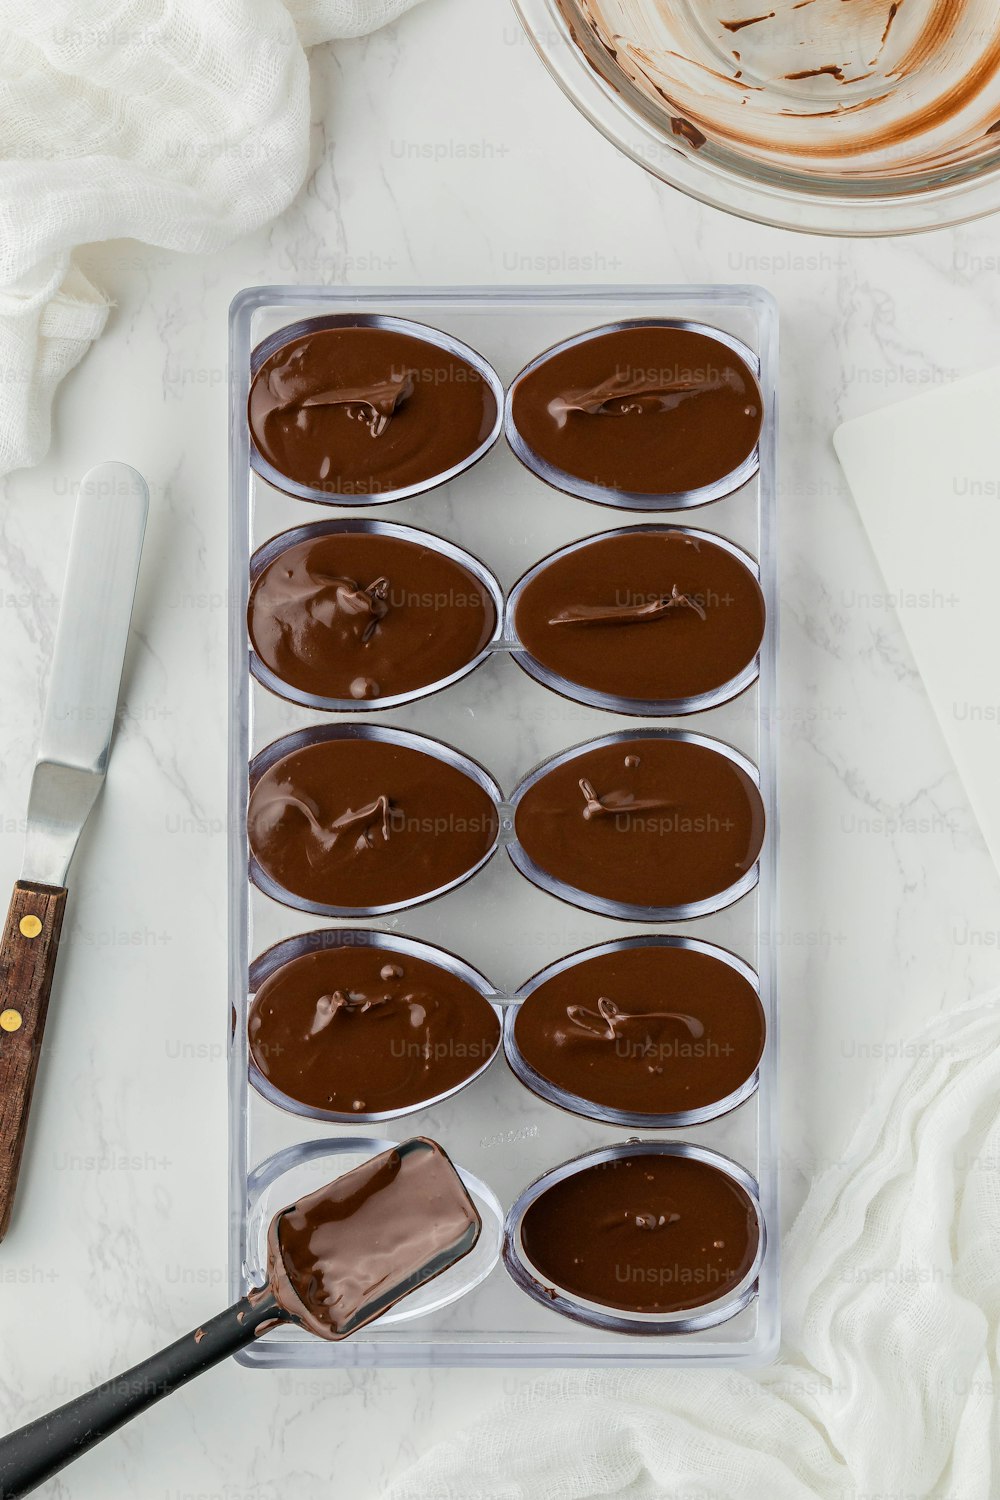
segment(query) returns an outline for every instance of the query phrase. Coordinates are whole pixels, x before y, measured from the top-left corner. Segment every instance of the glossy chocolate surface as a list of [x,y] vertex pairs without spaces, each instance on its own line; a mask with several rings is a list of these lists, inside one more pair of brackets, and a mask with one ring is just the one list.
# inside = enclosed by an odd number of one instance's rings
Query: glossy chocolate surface
[[344,1114],[379,1114],[412,1108],[455,1089],[483,1067],[495,1053],[501,1029],[493,1006],[465,980],[426,959],[374,946],[354,944],[304,954],[279,967],[258,989],[249,1014],[248,1031],[251,1057],[265,1079],[287,1097],[317,1111]]
[[249,846],[261,869],[283,890],[319,906],[354,910],[403,904],[423,898],[462,878],[490,852],[498,833],[498,815],[491,797],[464,772],[422,749],[378,739],[345,737],[318,741],[285,755],[260,776],[251,793],[248,810]]
[[546,771],[520,795],[515,815],[515,832],[522,849],[543,871],[585,894],[640,907],[675,908],[721,895],[755,867],[763,841],[765,816],[760,792],[748,774],[720,751],[687,740],[636,736],[587,749]]
[[731,551],[709,540],[672,529],[611,533],[555,557],[524,586],[513,616],[519,642],[540,664],[572,683],[600,693],[651,703],[692,698],[718,690],[744,672],[759,653],[765,622],[764,598],[755,576]]
[[337,532],[293,543],[265,566],[252,587],[248,610],[249,635],[257,656],[280,680],[305,694],[324,699],[371,701],[407,694],[447,678],[475,659],[493,635],[497,611],[486,587],[457,561],[420,541],[369,531]]
[[633,1313],[666,1314],[700,1307],[724,1297],[746,1277],[754,1263],[761,1237],[757,1216],[749,1196],[730,1176],[699,1159],[663,1153],[626,1156],[582,1168],[546,1189],[527,1209],[521,1221],[521,1238],[526,1254],[543,1280],[574,1298]]
[[512,388],[511,416],[515,429],[534,454],[562,473],[607,490],[640,495],[677,495],[714,485],[734,472],[755,452],[763,417],[761,394],[755,376],[743,359],[724,343],[703,333],[679,327],[633,324],[559,349],[516,380]]
[[754,985],[730,964],[696,949],[677,946],[653,945],[625,947],[588,958],[544,980],[518,1007],[513,1030],[518,1053],[540,1077],[567,1094],[612,1110],[653,1116],[703,1110],[733,1095],[752,1078],[759,1064],[765,1040],[765,1017]]
[[417,1138],[373,1158],[274,1217],[268,1235],[270,1283],[279,1305],[303,1326],[324,1339],[342,1339],[387,1310],[402,1297],[449,1267],[474,1247],[481,1228],[480,1216],[446,1153],[431,1140]]
[[292,339],[268,357],[253,377],[248,406],[250,430],[257,452],[282,475],[300,485],[329,496],[378,496],[429,483],[467,461],[489,437],[497,418],[497,400],[489,383],[468,360],[423,338],[382,326],[319,328]]

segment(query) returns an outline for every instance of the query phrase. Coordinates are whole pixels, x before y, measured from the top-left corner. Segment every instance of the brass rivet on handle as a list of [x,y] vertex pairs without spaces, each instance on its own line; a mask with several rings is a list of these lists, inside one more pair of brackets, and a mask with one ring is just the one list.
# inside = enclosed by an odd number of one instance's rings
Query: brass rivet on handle
[[34,939],[41,933],[43,924],[37,915],[30,914],[21,918],[19,925],[20,932],[25,938]]
[[21,1028],[23,1018],[21,1014],[15,1009],[6,1009],[0,1015],[0,1029],[6,1032],[14,1032]]

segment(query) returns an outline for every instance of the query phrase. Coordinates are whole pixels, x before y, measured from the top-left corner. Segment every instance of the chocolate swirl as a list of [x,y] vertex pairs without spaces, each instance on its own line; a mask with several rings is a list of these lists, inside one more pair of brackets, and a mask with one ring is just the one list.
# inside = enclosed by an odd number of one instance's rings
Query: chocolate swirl
[[248,605],[248,630],[256,656],[274,675],[297,692],[321,699],[370,701],[406,695],[445,680],[474,661],[488,643],[496,625],[496,610],[486,586],[459,562],[434,548],[434,539],[415,532],[406,537],[367,531],[319,531],[308,539],[293,543],[272,558],[255,580]]
[[568,391],[552,398],[547,409],[560,430],[564,428],[572,412],[592,416],[622,417],[673,411],[685,399],[711,390],[734,389],[739,393],[742,387],[735,370],[729,369],[706,375],[687,375],[672,379],[659,377],[655,374],[632,374],[627,369],[616,371],[596,385]]
[[642,603],[611,605],[570,605],[549,619],[549,625],[580,624],[586,625],[603,624],[622,625],[639,624],[660,619],[671,612],[686,608],[691,610],[704,622],[707,618],[706,610],[698,600],[680,591],[675,582],[668,593]]
[[390,955],[375,946],[352,944],[304,954],[279,967],[258,989],[248,1019],[250,1054],[263,1079],[286,1097],[319,1112],[344,1115],[379,1114],[408,1110],[458,1087],[487,1064],[496,1051],[501,1028],[493,1007],[469,983],[429,960],[413,955]]
[[609,532],[556,554],[521,585],[514,608],[514,627],[520,643],[536,662],[568,683],[596,692],[640,703],[680,703],[722,691],[750,669],[762,645],[766,609],[760,586],[742,558],[709,537],[663,527]]
[[253,378],[248,402],[248,419],[255,450],[280,475],[316,493],[339,498],[388,496],[395,491],[429,485],[475,456],[495,428],[499,408],[492,387],[469,359],[418,336],[382,326],[342,326],[311,329],[281,346],[262,363]]
[[765,1040],[765,1015],[753,983],[722,957],[684,946],[644,943],[588,954],[548,975],[519,1003],[512,1032],[517,1053],[533,1072],[565,1096],[621,1113],[655,1118],[709,1110],[740,1094],[759,1067]]

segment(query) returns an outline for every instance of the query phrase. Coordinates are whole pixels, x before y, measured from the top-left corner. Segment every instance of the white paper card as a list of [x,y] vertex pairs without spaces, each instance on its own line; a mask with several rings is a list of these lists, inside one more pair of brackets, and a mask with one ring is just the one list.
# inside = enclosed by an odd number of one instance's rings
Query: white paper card
[[833,441],[875,551],[906,636],[996,865],[1000,868],[1000,370],[992,370],[841,425]]

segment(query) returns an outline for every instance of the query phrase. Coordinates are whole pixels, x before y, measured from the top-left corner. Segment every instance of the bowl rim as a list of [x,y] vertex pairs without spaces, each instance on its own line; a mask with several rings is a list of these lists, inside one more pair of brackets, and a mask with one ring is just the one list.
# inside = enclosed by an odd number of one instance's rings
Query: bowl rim
[[632,105],[592,63],[575,41],[557,0],[512,0],[513,8],[535,52],[562,91],[599,132],[633,162],[695,200],[740,218],[802,233],[860,238],[879,238],[957,226],[1000,210],[1000,158],[986,171],[915,193],[856,196],[821,188],[819,178],[814,190],[783,187],[779,182],[740,176],[703,158],[654,123],[653,116]]

